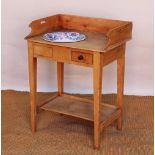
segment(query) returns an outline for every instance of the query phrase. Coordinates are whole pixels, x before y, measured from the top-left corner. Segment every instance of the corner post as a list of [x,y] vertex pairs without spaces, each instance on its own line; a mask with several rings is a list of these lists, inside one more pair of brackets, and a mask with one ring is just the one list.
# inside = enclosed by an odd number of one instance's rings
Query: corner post
[[124,84],[124,78],[125,62],[125,44],[124,44],[122,49],[122,53],[121,58],[120,56],[117,60],[117,104],[121,111],[121,113],[118,119],[117,120],[117,128],[118,130],[122,130],[122,112],[123,100]]
[[57,79],[58,91],[58,95],[61,96],[63,92],[64,82],[64,63],[62,62],[57,62]]
[[31,114],[31,128],[34,133],[36,130],[36,118],[37,114],[36,99],[37,83],[37,58],[34,58],[33,55],[33,45],[32,43],[28,41],[28,56],[29,72],[29,78],[30,94],[30,98]]
[[101,57],[101,53],[99,52],[94,52],[93,59],[93,80],[94,96],[94,148],[99,149],[100,145],[100,108],[102,88],[102,70]]

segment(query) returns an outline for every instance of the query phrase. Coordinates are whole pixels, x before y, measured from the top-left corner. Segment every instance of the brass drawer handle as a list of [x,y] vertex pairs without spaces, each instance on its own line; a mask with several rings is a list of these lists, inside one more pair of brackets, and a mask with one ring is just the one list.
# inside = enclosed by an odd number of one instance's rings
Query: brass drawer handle
[[84,58],[84,56],[83,55],[79,55],[78,58],[78,60],[83,60]]

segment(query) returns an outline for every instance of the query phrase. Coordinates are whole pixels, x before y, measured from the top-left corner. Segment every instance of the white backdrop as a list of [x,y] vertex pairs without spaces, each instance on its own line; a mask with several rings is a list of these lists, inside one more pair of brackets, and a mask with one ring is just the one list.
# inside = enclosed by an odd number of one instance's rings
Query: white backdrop
[[[2,89],[12,89],[25,91],[29,91],[28,80],[27,46],[24,38],[30,31],[28,24],[33,20],[59,13],[63,13],[87,16],[96,17],[127,20],[133,21],[133,40],[127,43],[126,56],[125,88],[125,94],[142,95],[153,95],[153,0],[119,0],[115,1],[111,0],[79,0],[75,1],[71,0],[27,0],[23,1],[19,0],[2,0],[2,72]],[[92,93],[92,70],[88,68],[65,64],[65,90],[72,93]],[[38,68],[38,91],[56,91],[56,63],[39,59]],[[103,70],[104,79],[103,77],[103,93],[116,93],[116,63],[114,62]]]

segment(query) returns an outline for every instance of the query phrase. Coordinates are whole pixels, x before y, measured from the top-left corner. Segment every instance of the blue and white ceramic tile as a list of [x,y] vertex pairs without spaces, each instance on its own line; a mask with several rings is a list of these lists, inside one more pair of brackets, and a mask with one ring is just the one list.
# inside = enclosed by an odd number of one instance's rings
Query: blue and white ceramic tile
[[81,41],[86,39],[86,36],[83,34],[81,34],[77,32],[51,32],[53,33],[48,33],[44,34],[42,38],[47,41],[56,42],[74,42]]

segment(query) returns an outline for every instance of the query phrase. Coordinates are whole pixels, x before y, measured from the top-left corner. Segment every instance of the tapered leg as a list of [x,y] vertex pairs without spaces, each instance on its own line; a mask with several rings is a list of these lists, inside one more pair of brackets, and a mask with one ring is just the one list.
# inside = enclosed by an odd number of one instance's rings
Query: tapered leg
[[57,62],[57,76],[58,90],[58,95],[60,96],[63,92],[64,78],[64,63],[60,62]]
[[93,62],[94,62],[93,71],[93,79],[94,95],[94,147],[97,149],[99,149],[100,145],[100,110],[101,96],[102,80],[102,73],[101,58],[101,54],[99,52],[95,52],[97,53],[94,53],[94,57]]
[[123,54],[121,58],[117,59],[117,103],[119,107],[121,110],[121,114],[119,118],[117,120],[117,128],[118,130],[122,130],[122,109],[123,99],[124,83],[124,76],[125,60],[125,54]]
[[37,116],[36,112],[37,108],[36,107],[36,97],[37,81],[37,59],[33,57],[33,50],[32,43],[28,43],[28,54],[29,58],[28,56],[29,62],[29,77],[30,93],[30,98],[31,114],[31,127],[33,132],[37,131],[36,130],[36,114]]

